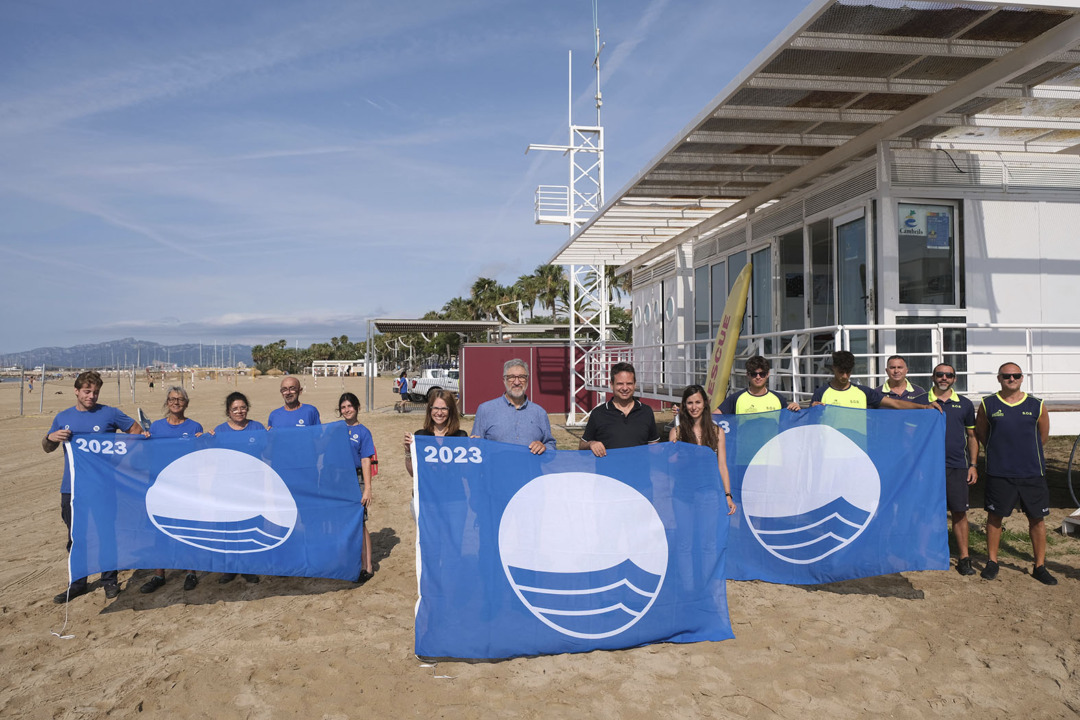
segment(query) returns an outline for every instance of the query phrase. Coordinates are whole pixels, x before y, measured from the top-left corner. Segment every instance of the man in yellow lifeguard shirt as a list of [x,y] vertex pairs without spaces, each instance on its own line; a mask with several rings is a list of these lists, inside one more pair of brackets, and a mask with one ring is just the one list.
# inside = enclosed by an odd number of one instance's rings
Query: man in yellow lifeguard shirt
[[855,357],[851,352],[842,350],[832,353],[832,368],[833,378],[831,382],[817,388],[812,397],[812,405],[828,405],[860,409],[875,409],[879,408],[900,409],[935,409],[941,412],[941,408],[934,404],[925,405],[887,396],[879,389],[851,383],[850,377],[855,365]]
[[771,367],[769,361],[762,356],[757,355],[748,359],[745,364],[748,385],[747,389],[730,394],[720,405],[718,411],[722,414],[748,414],[775,411],[785,407],[793,412],[802,409],[797,402],[788,400],[785,396],[768,389],[768,380]]

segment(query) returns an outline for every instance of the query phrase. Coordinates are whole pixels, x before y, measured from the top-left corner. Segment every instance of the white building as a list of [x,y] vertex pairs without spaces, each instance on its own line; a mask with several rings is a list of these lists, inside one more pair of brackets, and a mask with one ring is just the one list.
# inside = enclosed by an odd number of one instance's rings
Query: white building
[[[926,386],[930,369],[943,357],[962,373],[958,386],[974,396],[996,391],[995,369],[1004,361],[1017,361],[1026,372],[1025,390],[1054,401],[1080,398],[1080,32],[1080,0],[927,3],[884,0],[816,0],[554,256],[553,262],[571,265],[614,265],[633,274],[634,360],[645,396],[675,400],[685,385],[703,378],[706,353],[732,281],[748,260],[754,265],[740,357],[759,352],[773,359],[775,385],[805,397],[826,378],[823,359],[836,348],[855,352],[862,383],[883,382],[884,359],[895,352],[907,356],[913,381]],[[589,388],[602,391],[613,355],[598,346],[590,358]],[[1055,433],[1080,432],[1080,414],[1061,412],[1051,422]]]

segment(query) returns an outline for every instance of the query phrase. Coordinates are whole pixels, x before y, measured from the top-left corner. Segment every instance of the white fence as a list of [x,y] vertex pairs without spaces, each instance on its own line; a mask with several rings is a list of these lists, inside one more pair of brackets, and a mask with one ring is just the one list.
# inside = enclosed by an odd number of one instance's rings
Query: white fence
[[[773,389],[790,393],[799,401],[808,400],[815,388],[832,378],[828,365],[833,350],[851,350],[857,359],[853,382],[879,386],[885,382],[885,359],[894,354],[903,354],[909,365],[909,381],[928,388],[933,366],[942,361],[951,363],[958,372],[957,389],[977,397],[998,391],[997,368],[1005,362],[1016,362],[1025,373],[1024,390],[1042,398],[1057,401],[1080,400],[1080,324],[1057,325],[959,324],[928,324],[833,326],[741,337],[732,375],[731,388],[745,387],[742,361],[755,354],[768,358],[772,366],[770,384]],[[586,357],[586,387],[591,391],[608,392],[610,367],[623,360],[635,364],[640,396],[677,402],[685,385],[704,382],[712,340],[697,341],[612,349],[597,346]],[[904,350],[897,353],[897,340]]]

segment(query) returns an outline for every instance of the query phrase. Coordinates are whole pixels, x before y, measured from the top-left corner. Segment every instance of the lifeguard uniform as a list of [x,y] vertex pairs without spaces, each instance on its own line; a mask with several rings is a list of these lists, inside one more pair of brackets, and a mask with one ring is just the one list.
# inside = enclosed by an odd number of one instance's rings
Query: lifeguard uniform
[[913,385],[910,381],[906,381],[906,388],[899,393],[891,391],[887,381],[881,388],[881,392],[887,396],[902,400],[915,402],[918,397],[928,392],[918,385]]
[[[777,434],[779,427],[779,415],[764,417],[738,423],[738,436],[741,440],[737,443],[735,462],[740,465],[748,465],[753,459],[760,448]],[[782,395],[769,391],[761,396],[753,396],[747,388],[727,396],[718,409],[722,415],[747,415],[780,411],[788,405],[788,400]],[[714,423],[718,416],[714,415]]]
[[786,397],[780,394],[767,390],[764,395],[756,396],[750,393],[748,389],[744,389],[728,396],[720,405],[718,409],[721,414],[747,414],[776,411],[786,407],[789,403]]
[[[879,389],[851,383],[845,391],[837,390],[828,383],[817,388],[812,397],[812,402],[819,402],[828,406],[851,409],[878,409],[885,396]],[[855,413],[825,411],[825,423],[846,435],[866,452],[867,446],[866,415]]]
[[1000,517],[1009,517],[1018,499],[1022,509],[1030,519],[1037,520],[1049,514],[1049,492],[1045,477],[1045,461],[1042,443],[1038,429],[1038,423],[1045,409],[1041,400],[1022,392],[1019,401],[1008,403],[998,393],[982,399],[982,409],[990,427],[986,442],[986,460],[987,482],[984,509]]
[[926,393],[912,401],[922,404],[938,403],[944,411],[946,428],[945,447],[947,505],[950,512],[966,512],[969,508],[969,488],[967,479],[970,462],[967,449],[967,431],[975,428],[976,417],[973,403],[968,399],[960,395],[954,390],[948,400],[940,400],[932,389]]
[[875,409],[879,408],[881,401],[885,398],[885,394],[878,389],[852,383],[845,391],[837,390],[830,384],[826,384],[817,388],[812,397],[812,402],[819,402],[826,405],[860,409]]

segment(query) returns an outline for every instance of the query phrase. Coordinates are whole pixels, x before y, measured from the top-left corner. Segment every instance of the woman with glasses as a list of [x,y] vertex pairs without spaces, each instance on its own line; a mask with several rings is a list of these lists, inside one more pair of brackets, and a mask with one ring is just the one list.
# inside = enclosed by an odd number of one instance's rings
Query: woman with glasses
[[[189,403],[189,397],[186,390],[179,386],[171,386],[166,391],[166,399],[163,409],[166,413],[164,418],[154,421],[144,435],[148,438],[158,439],[163,438],[194,438],[204,433],[203,426],[185,415]],[[158,569],[152,577],[140,587],[140,592],[146,594],[153,593],[166,583],[165,569]],[[194,570],[187,570],[183,588],[186,591],[194,589],[199,582]]]
[[433,390],[430,395],[427,405],[424,427],[412,433],[406,433],[404,437],[405,461],[407,471],[411,477],[413,473],[411,450],[414,435],[445,437],[468,437],[468,433],[460,428],[460,421],[455,396],[448,390]]
[[357,582],[363,583],[373,577],[373,568],[370,536],[367,525],[368,509],[372,494],[371,462],[376,450],[371,433],[358,419],[359,400],[355,394],[346,391],[339,399],[338,412],[346,425],[358,478],[362,493],[361,501],[364,508],[362,569]]
[[726,460],[726,446],[724,434],[712,420],[709,411],[709,400],[703,387],[699,385],[690,385],[683,391],[679,411],[678,425],[669,431],[669,442],[685,442],[708,447],[717,453],[719,470],[724,488],[728,509],[728,515],[734,514],[736,510],[731,491],[729,475]]
[[222,432],[251,432],[259,430],[265,431],[266,427],[257,421],[248,419],[250,404],[246,396],[237,390],[227,396],[225,403],[227,421],[214,428],[213,433]]
[[[225,403],[227,421],[214,428],[213,433],[250,432],[266,431],[266,427],[257,421],[248,419],[250,404],[246,396],[238,391],[234,391],[227,396]],[[236,573],[223,573],[217,582],[222,584],[229,583],[236,577]],[[258,583],[260,579],[258,575],[250,574],[243,574],[244,579],[250,583]]]

